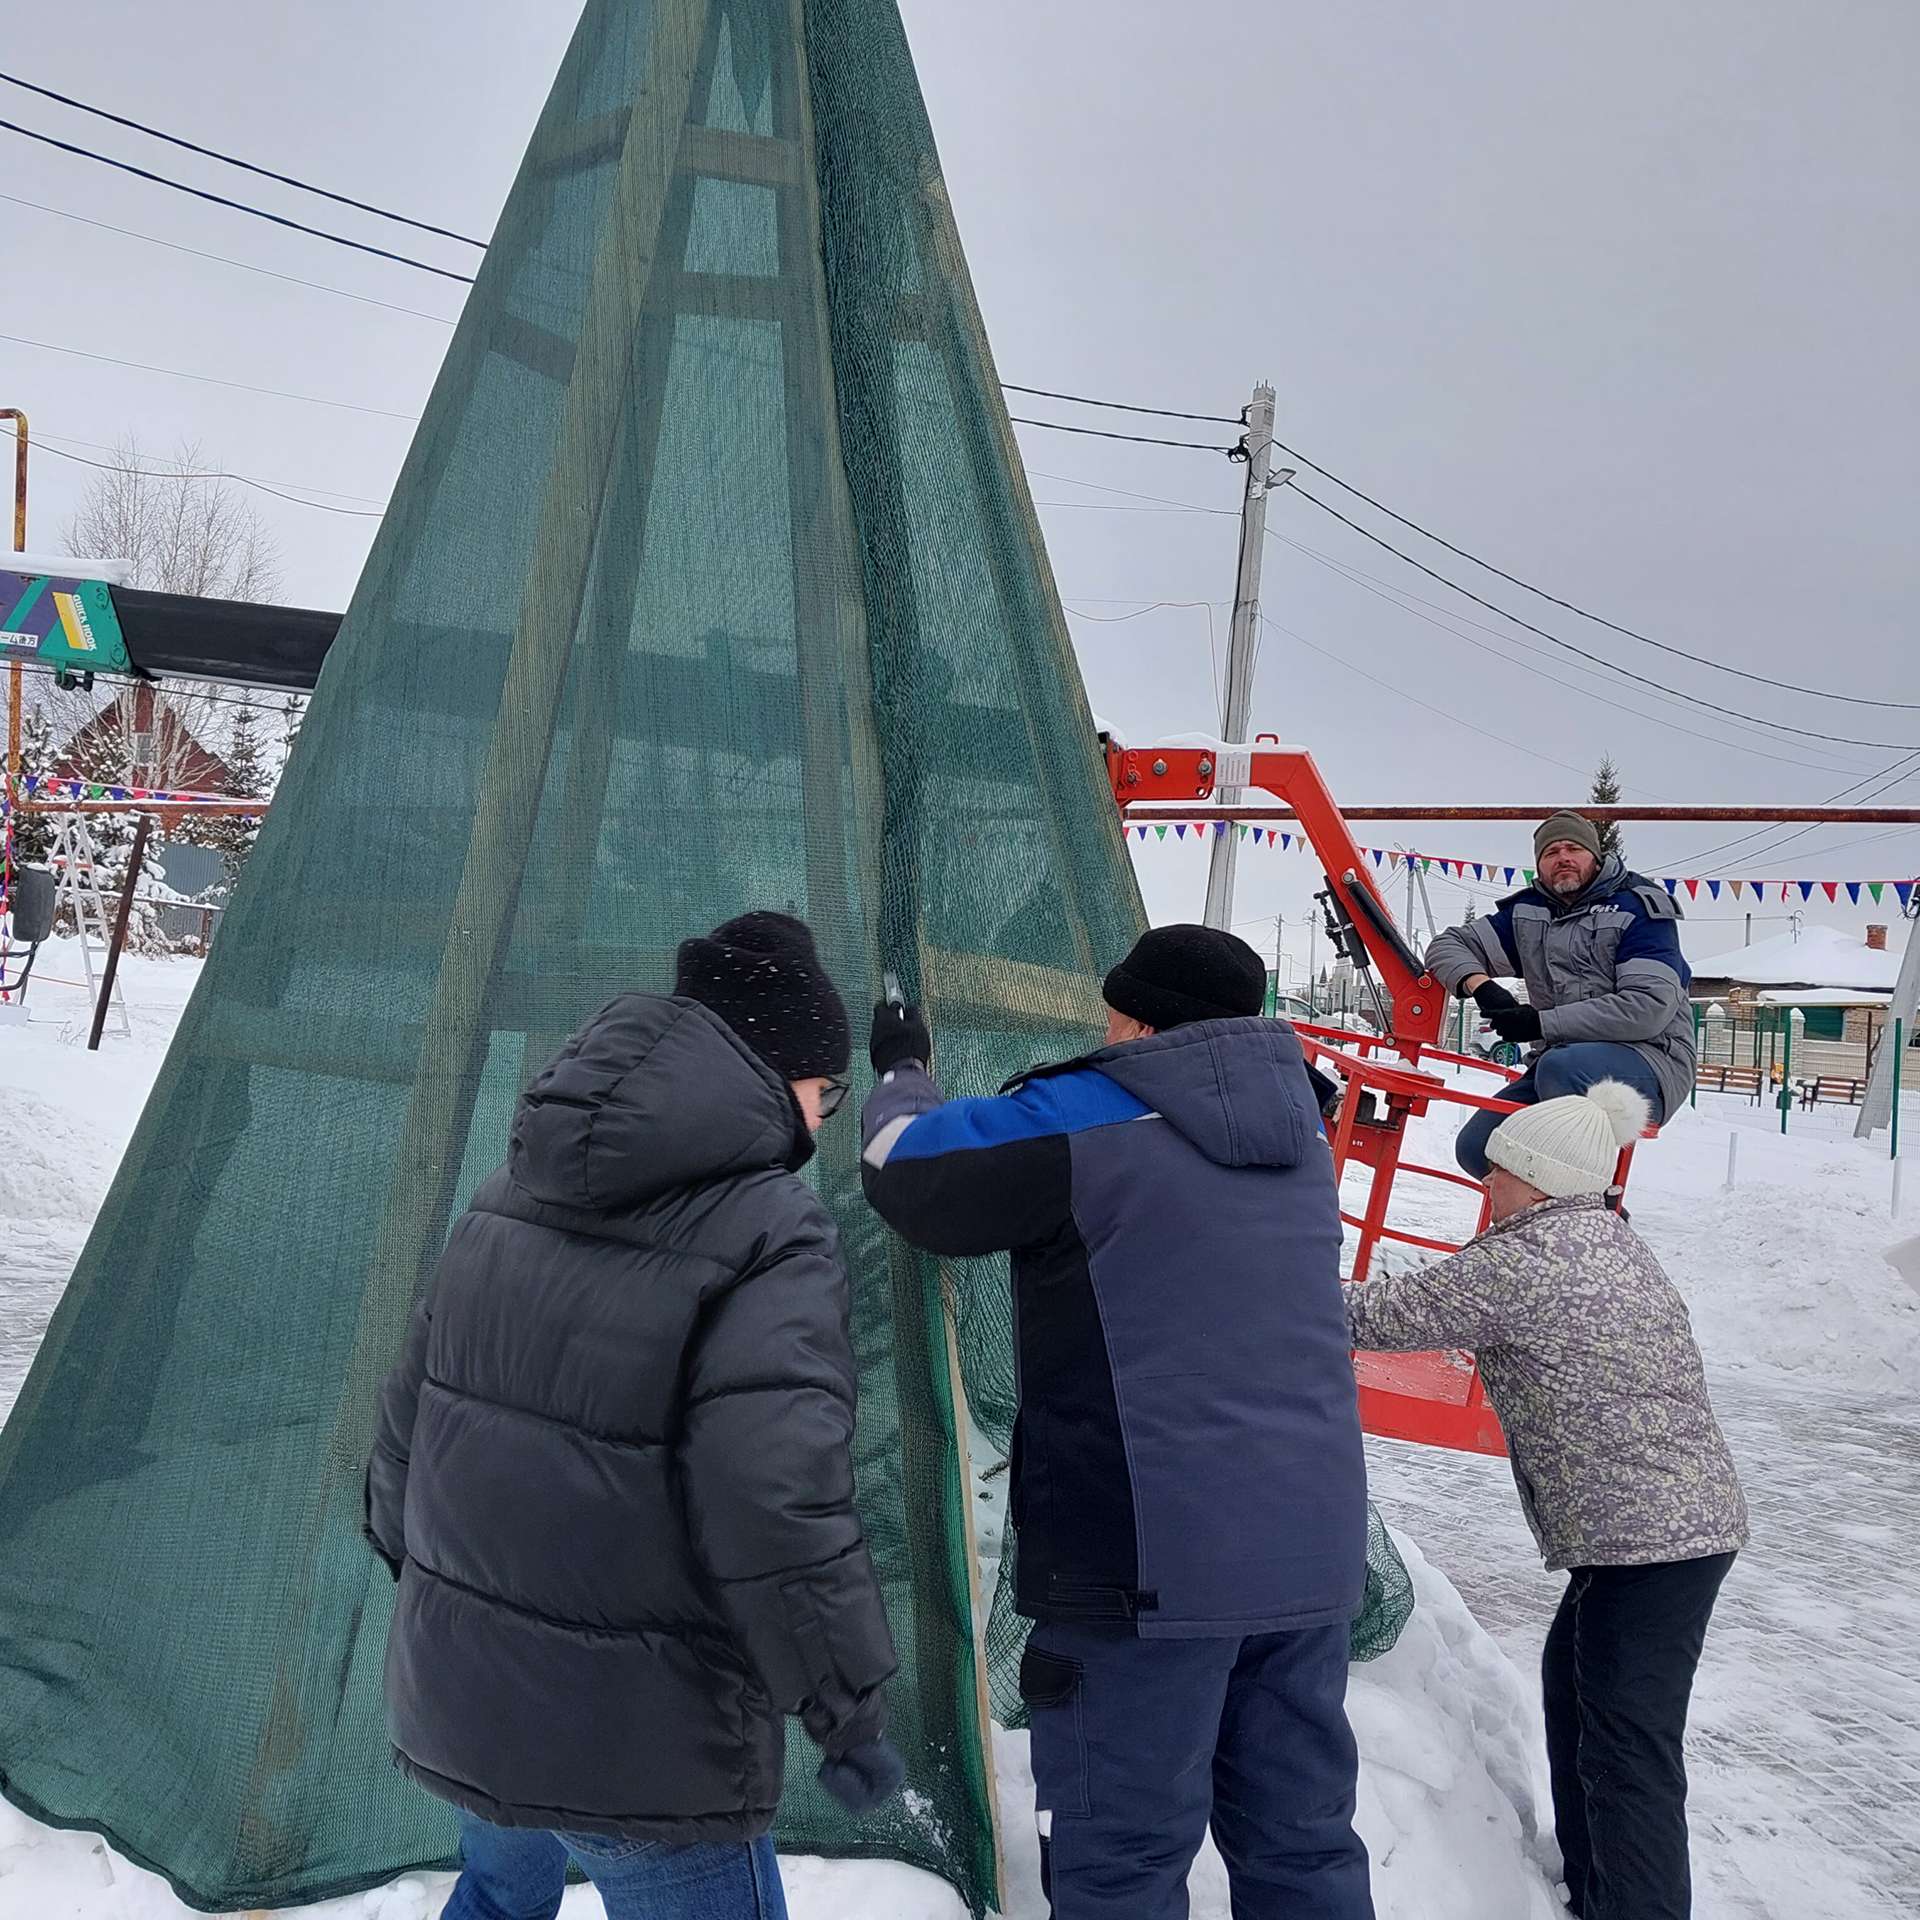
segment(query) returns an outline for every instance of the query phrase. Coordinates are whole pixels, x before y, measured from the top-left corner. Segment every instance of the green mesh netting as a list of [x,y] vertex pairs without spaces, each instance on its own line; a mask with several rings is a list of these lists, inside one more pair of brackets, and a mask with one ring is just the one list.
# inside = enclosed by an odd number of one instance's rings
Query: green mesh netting
[[[0,1786],[32,1815],[100,1830],[208,1911],[291,1904],[354,1890],[453,1855],[453,1817],[388,1768],[380,1690],[391,1588],[360,1540],[360,1483],[377,1390],[451,1219],[504,1152],[514,1098],[570,1029],[616,991],[666,985],[677,939],[753,905],[803,913],[855,1005],[889,967],[931,1008],[954,1090],[979,1091],[1096,1033],[1098,974],[1138,933],[1141,912],[892,0],[591,0],[529,149],[244,883],[0,1446]],[[863,1208],[850,1120],[828,1132],[818,1178],[840,1217],[855,1278],[860,1498],[903,1659],[893,1716],[915,1792],[858,1826],[819,1794],[797,1729],[780,1838],[792,1850],[899,1857],[942,1873],[980,1911],[996,1872],[974,1648],[968,1493],[956,1437],[956,1364],[988,1440],[1003,1442],[1011,1375],[1004,1262],[940,1268],[901,1249]],[[1018,1650],[1002,1588],[993,1610],[997,1679]]]

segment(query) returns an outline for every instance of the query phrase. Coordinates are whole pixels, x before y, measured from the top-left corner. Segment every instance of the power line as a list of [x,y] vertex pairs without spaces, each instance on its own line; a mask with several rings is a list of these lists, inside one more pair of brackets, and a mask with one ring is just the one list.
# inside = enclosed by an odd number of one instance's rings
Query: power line
[[1740,718],[1800,736],[1845,745],[1903,752],[1912,751],[1907,743],[1890,743],[1829,734],[1718,706],[1712,702],[1661,683],[1579,647],[1526,620],[1428,566],[1294,482],[1288,490],[1430,578],[1506,620],[1568,652],[1641,685],[1675,696],[1711,712],[1730,712]]
[[[1623,703],[1591,689],[1570,682],[1458,630],[1445,610],[1434,608],[1437,618],[1405,603],[1387,583],[1368,584],[1368,577],[1349,571],[1342,563],[1269,527],[1269,536],[1326,566],[1358,586],[1467,645],[1576,694],[1620,712],[1695,739],[1744,754],[1829,774],[1842,769],[1828,762],[1818,763],[1770,752],[1763,748],[1711,735]],[[1511,643],[1531,652],[1541,652],[1516,639]],[[1768,735],[1760,734],[1772,744],[1779,744]],[[1479,627],[1481,632],[1494,633],[1494,629]],[[1464,624],[1476,626],[1480,624],[1462,619]],[[1592,669],[1572,668],[1581,673]]]
[[9,194],[0,194],[0,200],[104,231],[177,252],[379,308],[421,318],[449,327],[458,324],[453,319],[270,269],[263,266],[170,241]]
[[[1723,709],[1709,702],[1675,689],[1669,689],[1643,677],[1629,674],[1633,678],[1645,685],[1658,697],[1673,702],[1690,706],[1708,713],[1728,724],[1761,730],[1761,737],[1766,737],[1765,729],[1777,729],[1797,734],[1809,731],[1793,728],[1784,723],[1774,722],[1758,716],[1748,716]],[[1140,500],[1167,507],[1228,517],[1239,518],[1231,510],[1202,507],[1194,503],[1176,500],[1166,496],[1149,495],[1079,479],[1074,476],[1045,473],[1029,469],[1033,477],[1065,484],[1077,485],[1096,491],[1114,494],[1132,500]],[[1673,722],[1612,701],[1604,701],[1620,711],[1675,731],[1708,741],[1713,744],[1735,748],[1740,751],[1754,752],[1768,758],[1779,760],[1786,764],[1797,765],[1820,771],[1832,771],[1833,769],[1801,760],[1794,760],[1774,754],[1765,754],[1762,749],[1745,747],[1733,742],[1716,740],[1711,736],[1695,734],[1692,730]],[[1467,592],[1445,576],[1436,573],[1410,558],[1358,525],[1303,490],[1295,483],[1292,489],[1332,513],[1344,523],[1367,535],[1371,539],[1384,546],[1398,557],[1406,560],[1442,584],[1461,592]],[[1343,563],[1303,543],[1296,542],[1269,526],[1269,536],[1314,558],[1340,572],[1348,572]],[[1493,603],[1469,594],[1479,604],[1503,618],[1524,626],[1550,640],[1557,646],[1567,647],[1571,643],[1565,643],[1537,628],[1531,627],[1529,623],[1521,622]],[[1581,649],[1573,648],[1582,658],[1595,661],[1598,671],[1602,674],[1628,671],[1615,668],[1614,664],[1584,653]],[[1540,673],[1541,677],[1552,680],[1553,676],[1545,674],[1536,668],[1526,667],[1524,662],[1513,661],[1510,655],[1498,654],[1495,656],[1522,666],[1524,670]],[[1442,630],[1449,632],[1456,638],[1464,640],[1470,645],[1476,644],[1453,627],[1444,626]],[[1604,700],[1604,696],[1595,694],[1584,688],[1570,688],[1586,697]],[[1376,582],[1377,586],[1384,588],[1390,594],[1397,592],[1384,582]],[[1401,604],[1406,612],[1413,613],[1413,608],[1404,606],[1403,602],[1396,600],[1394,604]],[[1567,682],[1555,680],[1554,684],[1566,686]],[[1482,627],[1485,632],[1492,633],[1497,630]],[[1360,575],[1361,579],[1371,579],[1372,576]],[[1422,602],[1420,604],[1430,606],[1434,603]],[[1470,626],[1479,624],[1467,621]],[[1075,503],[1050,503],[1071,505]],[[1424,617],[1415,613],[1414,618]],[[1440,608],[1434,607],[1434,611],[1439,612]],[[1816,736],[1824,739],[1830,736]]]
[[1740,669],[1658,640],[1599,615],[1571,601],[1555,595],[1453,543],[1393,509],[1316,462],[1276,439],[1272,443],[1276,448],[1405,527],[1514,586],[1608,630],[1694,664],[1777,689],[1862,706],[1907,711],[1920,711],[1920,703],[1906,703],[1851,695],[1790,682]]
[[1117,495],[1129,499],[1149,502],[1187,512],[1237,519],[1241,517],[1237,510],[1209,507],[1087,481],[1076,477],[1054,474],[1027,468],[1028,477],[1064,484],[1075,485],[1095,491]]
[[[384,508],[388,503],[381,498],[321,487],[307,483],[278,481],[257,483],[292,489],[299,493],[323,495],[330,498],[350,501],[366,506]],[[33,444],[37,446],[48,441],[63,442],[70,447],[85,447],[92,451],[120,457],[123,448],[94,442],[71,434],[49,433],[43,430],[35,432]],[[164,477],[160,470],[154,470],[157,477]]]
[[1436,713],[1496,744],[1572,773],[1584,780],[1588,777],[1589,770],[1573,766],[1483,728],[1459,715],[1410,693],[1404,688],[1372,674],[1345,658],[1307,640],[1300,634],[1274,620],[1262,610],[1260,618],[1263,623],[1311,652],[1336,664],[1377,686],[1416,703],[1427,711]]
[[475,278],[288,218],[240,201],[205,190],[0,118],[0,129],[205,201],[356,251],[384,259],[471,286]]
[[[190,683],[192,691],[177,697],[194,703],[207,702],[245,708],[260,713],[286,715],[286,699],[311,699],[311,690],[292,690],[278,703],[264,703],[228,695],[205,691],[198,683]],[[165,680],[134,674],[97,673],[97,678],[116,688],[130,689],[143,685],[153,686],[163,693],[169,691]],[[58,668],[31,661],[14,662],[22,672],[55,679],[73,672],[71,668]]]
[[0,80],[23,90],[216,161],[373,216],[485,251],[486,242],[368,203],[218,151],[2,71]]
[[[1269,529],[1273,537],[1365,590],[1373,593],[1419,618],[1427,619],[1415,609],[1424,607],[1440,618],[1427,621],[1456,638],[1466,639],[1454,622],[1507,643],[1528,654],[1550,659],[1554,656],[1503,629],[1497,628],[1416,594],[1314,547]],[[1764,728],[1722,713],[1715,714],[1724,724],[1772,744],[1778,744]],[[1601,695],[1586,693],[1586,697],[1598,699],[1624,713],[1670,727],[1676,724]],[[1822,771],[1852,771],[1843,763],[1837,766],[1801,761],[1782,761],[1787,764],[1802,765]],[[1598,669],[1576,665],[1568,669],[1604,683],[1605,676]],[[1668,704],[1684,706],[1688,704],[1675,695],[1655,694],[1655,698]],[[1739,751],[1759,751],[1740,745]],[[1738,743],[1723,742],[1731,747]],[[1778,760],[1782,756],[1767,755]]]
[[172,369],[1,333],[0,341],[118,366],[270,397],[274,397],[413,423],[417,423],[418,416],[335,399],[261,387],[177,369]]
[[[1871,783],[1880,782],[1875,791],[1876,796],[1908,775],[1916,761],[1920,761],[1920,752],[1915,752],[1854,781],[1819,803],[1828,806],[1846,800]],[[1764,840],[1776,830],[1773,826],[1763,826],[1688,858],[1691,863],[1715,858],[1755,840]],[[1743,863],[1769,857],[1782,846],[1815,830],[1821,823],[1816,823],[1771,846],[1755,849],[1751,854],[1743,856]]]
[[1239,446],[1224,446],[1208,443],[1123,434],[1110,431],[1010,415],[1011,423],[1070,434],[1132,443],[1200,450],[1232,457],[1242,452]]
[[241,474],[217,471],[169,472],[165,470],[109,464],[87,458],[50,443],[43,436],[37,444],[57,457],[100,471],[163,481],[230,481],[297,505],[349,517],[384,518],[384,510],[335,506],[322,501],[306,499]]
[[1119,615],[1105,615],[1082,613],[1063,600],[1063,608],[1075,617],[1102,623],[1123,623],[1142,617],[1147,613],[1164,608],[1176,608],[1211,607],[1211,603],[1197,600],[1158,600],[1140,604],[1136,611]]
[[1005,382],[1000,382],[1004,391],[1024,394],[1033,397],[1043,397],[1069,403],[1171,419],[1241,426],[1246,424],[1240,416],[1225,416],[1134,405]]

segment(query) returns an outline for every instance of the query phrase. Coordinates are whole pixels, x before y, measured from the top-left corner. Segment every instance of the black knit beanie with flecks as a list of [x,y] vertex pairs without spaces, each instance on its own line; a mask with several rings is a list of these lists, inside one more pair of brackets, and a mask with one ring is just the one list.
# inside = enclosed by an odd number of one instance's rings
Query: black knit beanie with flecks
[[852,1055],[848,1010],[820,961],[813,935],[806,923],[782,912],[753,911],[725,923],[706,936],[688,939],[678,949],[675,994],[703,1003],[783,1078],[790,1081],[843,1075]]

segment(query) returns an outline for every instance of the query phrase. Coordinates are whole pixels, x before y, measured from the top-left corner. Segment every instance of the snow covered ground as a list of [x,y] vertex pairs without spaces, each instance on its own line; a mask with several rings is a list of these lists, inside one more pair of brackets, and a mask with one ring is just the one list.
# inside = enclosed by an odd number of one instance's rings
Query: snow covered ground
[[[1886,1162],[1851,1143],[1842,1114],[1796,1115],[1783,1143],[1773,1115],[1715,1096],[1642,1151],[1631,1197],[1635,1219],[1687,1291],[1753,1498],[1759,1537],[1729,1587],[1702,1679],[1695,1771],[1700,1920],[1858,1920],[1920,1910],[1920,1851],[1897,1809],[1920,1798],[1920,1683],[1911,1682],[1908,1544],[1918,1536],[1920,1301],[1879,1258],[1891,1239]],[[1381,1920],[1550,1920],[1559,1909],[1540,1861],[1551,1860],[1534,1661],[1559,1585],[1540,1572],[1502,1464],[1374,1443],[1375,1486],[1415,1578],[1420,1607],[1394,1653],[1354,1674],[1350,1707],[1364,1757],[1360,1824],[1373,1858]],[[11,1404],[199,970],[193,962],[132,962],[127,979],[136,1032],[85,1054],[75,955],[50,948],[31,1026],[0,1026],[0,1419]],[[87,1835],[50,1832],[0,1803],[0,1913],[71,1920],[183,1920],[170,1891]],[[901,1866],[791,1859],[783,1864],[795,1920],[958,1920],[960,1905],[940,1882]],[[1009,1920],[1041,1920],[1025,1737],[999,1735],[996,1752],[1009,1855]],[[447,1882],[415,1876],[376,1893],[308,1910],[310,1920],[432,1920]],[[1408,1217],[1465,1232],[1464,1195],[1408,1183]],[[1193,1875],[1195,1920],[1226,1920],[1225,1875],[1209,1849]],[[1449,1122],[1434,1118],[1414,1155],[1446,1166]],[[585,1889],[568,1897],[567,1920],[594,1920],[598,1899]],[[1728,1133],[1739,1134],[1739,1185],[1723,1193]]]

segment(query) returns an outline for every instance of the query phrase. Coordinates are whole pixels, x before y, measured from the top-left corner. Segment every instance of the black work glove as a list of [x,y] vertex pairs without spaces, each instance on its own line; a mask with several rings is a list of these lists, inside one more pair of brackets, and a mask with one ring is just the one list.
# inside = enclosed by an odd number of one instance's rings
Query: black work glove
[[1487,1019],[1503,1040],[1515,1043],[1530,1043],[1540,1041],[1543,1036],[1541,1016],[1538,1010],[1530,1006],[1515,1004],[1508,1008],[1488,1009]]
[[854,1747],[835,1759],[825,1759],[818,1771],[817,1780],[846,1811],[858,1818],[874,1812],[902,1788],[906,1778],[905,1763],[889,1739],[879,1737]]
[[1513,1010],[1522,1004],[1511,993],[1492,979],[1487,979],[1473,991],[1472,997],[1482,1012],[1490,1018],[1500,1012]]
[[919,1008],[883,1000],[875,1008],[869,1046],[870,1061],[877,1077],[890,1071],[907,1063],[928,1067],[932,1054],[932,1038],[925,1017]]

